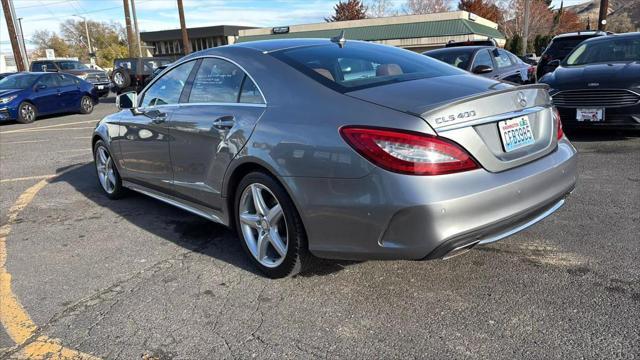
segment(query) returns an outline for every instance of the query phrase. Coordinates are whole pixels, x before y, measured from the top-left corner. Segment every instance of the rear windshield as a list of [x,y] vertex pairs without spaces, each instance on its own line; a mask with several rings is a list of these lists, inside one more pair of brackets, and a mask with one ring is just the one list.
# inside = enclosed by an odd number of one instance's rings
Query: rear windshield
[[453,48],[447,48],[449,49],[437,50],[424,53],[426,55],[462,69],[468,69],[473,53],[474,52],[467,49]]
[[89,69],[89,67],[83,64],[78,61],[61,61],[63,62],[58,62],[58,66],[63,70],[84,70]]
[[272,55],[321,83],[340,92],[346,92],[398,82],[443,76],[464,74],[464,71],[422,55],[413,52],[392,47],[347,41],[346,45],[342,48],[335,44],[297,48],[276,52]]
[[560,38],[553,40],[549,48],[546,52],[546,54],[551,56],[554,59],[558,59],[562,60],[579,44],[583,41],[587,39],[594,37],[592,36],[582,36],[578,37],[574,37]]

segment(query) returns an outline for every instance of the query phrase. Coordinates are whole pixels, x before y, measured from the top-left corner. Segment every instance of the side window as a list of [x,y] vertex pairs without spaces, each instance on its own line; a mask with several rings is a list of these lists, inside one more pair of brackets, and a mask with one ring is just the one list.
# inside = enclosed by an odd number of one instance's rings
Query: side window
[[48,89],[49,88],[55,88],[59,86],[59,82],[58,82],[56,74],[49,74],[41,77],[38,82],[40,84],[46,85]]
[[489,53],[487,50],[481,50],[477,52],[472,68],[472,69],[480,65],[484,65],[493,68],[494,66]]
[[60,86],[74,86],[76,85],[76,81],[75,80],[72,76],[65,74],[58,74],[56,75],[60,78],[58,80],[60,84]]
[[159,79],[145,92],[139,106],[144,107],[160,105],[174,104],[178,103],[183,89],[194,65],[196,61],[190,61],[174,68]]
[[264,101],[260,92],[254,82],[246,75],[243,83],[241,92],[240,97],[240,103],[263,104]]
[[37,72],[42,71],[42,67],[43,63],[39,62],[33,62],[31,65],[31,71],[33,72]]
[[188,101],[190,103],[237,103],[242,81],[245,75],[243,71],[235,65],[227,61],[214,58],[204,58],[194,79],[190,94]]
[[494,52],[494,57],[497,64],[498,68],[505,68],[511,66],[512,66],[511,60],[506,52],[502,50],[498,49],[497,52],[497,57],[495,53]]

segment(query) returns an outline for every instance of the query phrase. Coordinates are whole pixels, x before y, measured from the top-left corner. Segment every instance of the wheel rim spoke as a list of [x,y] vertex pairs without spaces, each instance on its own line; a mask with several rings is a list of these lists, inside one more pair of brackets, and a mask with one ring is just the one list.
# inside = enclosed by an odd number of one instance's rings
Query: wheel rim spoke
[[257,244],[256,249],[257,247],[257,257],[259,261],[264,261],[267,256],[267,249],[270,242],[270,239],[268,239],[268,235],[267,233],[263,233],[258,237]]
[[242,213],[241,215],[240,213],[240,219],[241,223],[249,226],[254,229],[258,229],[258,224],[260,220],[259,216],[255,214],[246,213]]
[[281,257],[286,257],[287,247],[282,240],[279,235],[275,230],[271,230],[268,237],[269,241],[273,247]]
[[268,222],[269,222],[270,226],[275,226],[282,216],[283,214],[280,204],[276,204],[275,206],[270,209],[265,217]]
[[263,216],[267,214],[268,210],[268,208],[266,204],[262,195],[262,191],[259,187],[254,184],[251,187],[252,194],[255,208],[258,214],[263,215]]

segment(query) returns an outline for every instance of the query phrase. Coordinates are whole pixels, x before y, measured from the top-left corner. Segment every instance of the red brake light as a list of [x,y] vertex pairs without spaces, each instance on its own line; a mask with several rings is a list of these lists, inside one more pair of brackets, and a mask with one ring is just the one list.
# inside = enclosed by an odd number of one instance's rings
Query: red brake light
[[564,132],[563,129],[560,115],[558,110],[554,106],[553,110],[554,120],[556,122],[557,132],[557,139],[560,140],[564,136]]
[[455,173],[478,168],[476,162],[461,148],[457,144],[436,136],[395,130],[351,127],[342,127],[340,132],[345,141],[364,157],[373,163],[389,171],[412,175],[437,175]]

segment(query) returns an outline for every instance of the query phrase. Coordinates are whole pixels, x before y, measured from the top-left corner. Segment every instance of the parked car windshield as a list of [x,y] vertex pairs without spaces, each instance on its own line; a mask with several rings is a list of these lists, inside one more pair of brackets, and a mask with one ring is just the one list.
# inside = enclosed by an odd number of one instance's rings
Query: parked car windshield
[[312,78],[340,92],[345,92],[397,82],[426,78],[464,74],[464,71],[425,56],[406,50],[399,49],[394,47],[380,46],[347,41],[346,45],[342,48],[335,44],[297,48],[275,52],[272,55]]
[[78,61],[63,61],[57,63],[61,70],[85,70],[90,69],[89,67],[84,64],[83,64]]
[[444,62],[462,69],[468,69],[473,52],[468,49],[452,47],[453,48],[448,48],[426,52],[424,54],[431,57]]
[[25,89],[30,87],[34,84],[36,80],[41,74],[14,74],[16,75],[11,75],[4,78],[0,80],[0,89],[4,90],[11,89]]
[[567,58],[564,65],[567,66],[576,66],[595,63],[626,62],[640,61],[640,36],[635,37],[621,38],[609,38],[604,41],[590,42],[584,43],[577,47]]

